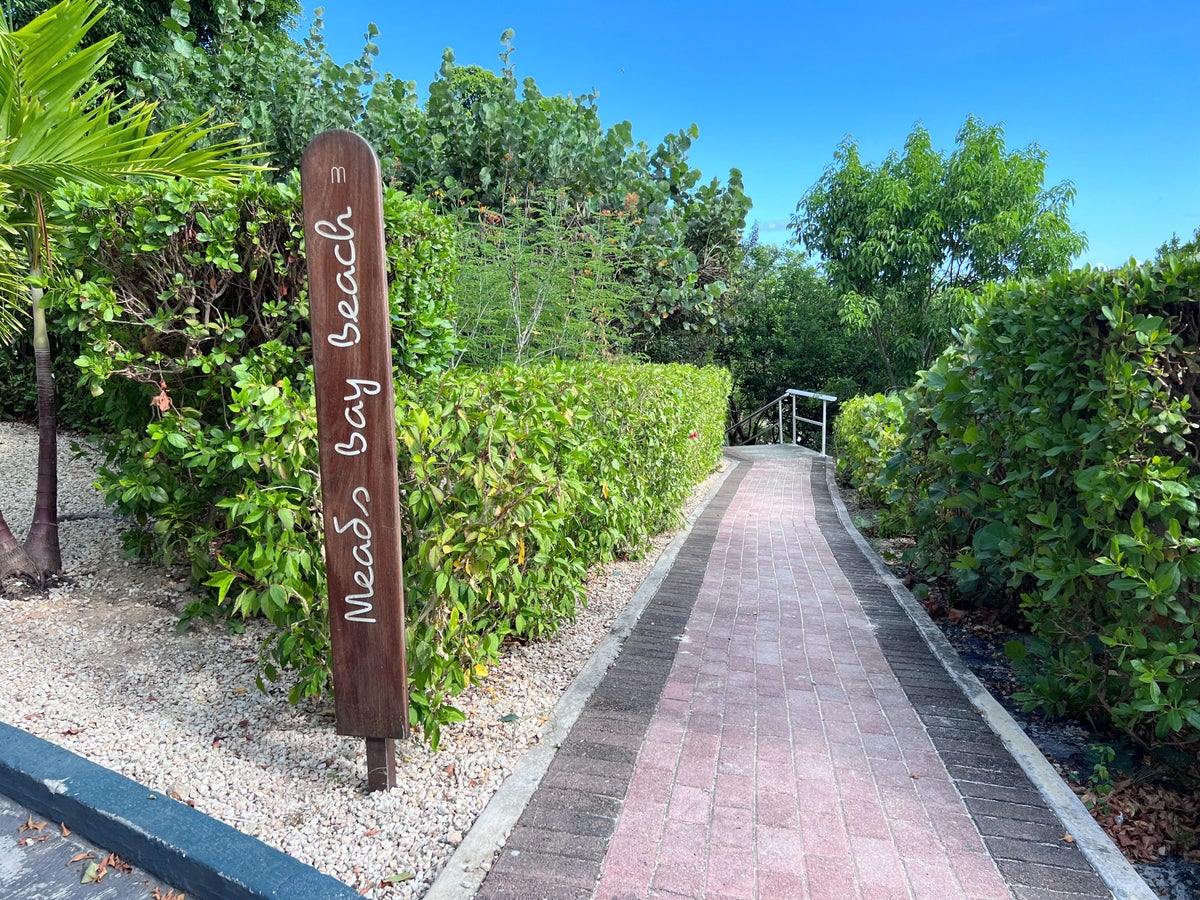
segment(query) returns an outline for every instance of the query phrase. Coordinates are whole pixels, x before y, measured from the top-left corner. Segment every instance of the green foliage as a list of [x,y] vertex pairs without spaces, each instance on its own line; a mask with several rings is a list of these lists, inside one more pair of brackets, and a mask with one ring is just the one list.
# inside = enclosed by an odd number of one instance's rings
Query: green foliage
[[627,238],[628,265],[620,272],[636,300],[626,305],[625,325],[644,347],[663,327],[682,331],[718,329],[724,298],[740,255],[740,238],[749,206],[738,170],[731,170],[727,186],[715,180],[702,184],[700,171],[690,166],[686,155],[699,131],[694,126],[666,136],[655,150],[633,140],[629,121],[602,128],[594,94],[545,96],[531,77],[519,82],[509,61],[511,33],[505,33],[501,73],[497,76],[473,66],[460,68],[447,50],[438,77],[431,85],[423,116],[406,116],[389,133],[396,182],[414,192],[425,188],[449,204],[466,198],[495,210],[551,193],[595,214],[626,212],[630,226]]
[[[307,291],[298,177],[277,184],[249,181],[233,189],[186,183],[111,188],[66,188],[56,196],[54,216],[60,227],[63,270],[72,274],[56,285],[52,299],[64,326],[78,332],[84,346],[75,362],[92,393],[114,392],[105,416],[111,427],[142,429],[152,416],[151,405],[195,409],[202,423],[221,421],[236,385],[238,364],[268,344],[272,368],[290,377],[310,359]],[[421,378],[448,366],[456,348],[448,298],[454,274],[452,227],[423,203],[388,190],[384,202],[395,358],[401,371]]]
[[970,315],[969,293],[988,283],[1016,276],[1043,276],[1062,269],[1087,245],[1083,236],[1071,230],[1067,212],[1075,191],[1069,182],[1044,188],[1045,154],[1036,144],[1019,151],[1007,151],[1000,125],[987,126],[972,116],[958,133],[956,150],[948,156],[933,150],[928,132],[918,125],[908,137],[903,155],[893,152],[878,166],[862,163],[854,140],[844,141],[822,178],[800,202],[791,226],[808,251],[818,253],[841,303],[842,321],[849,327],[871,332],[887,371],[890,386],[907,383],[918,369],[927,367],[949,342],[951,329]]
[[886,386],[886,376],[871,342],[843,327],[838,318],[838,300],[827,280],[796,251],[756,244],[748,249],[741,271],[728,332],[723,336],[717,352],[721,361],[730,368],[734,379],[734,421],[771,401],[790,388],[824,392],[841,398]]
[[163,27],[173,33],[168,50],[138,64],[136,80],[129,86],[132,96],[160,101],[157,123],[168,127],[210,109],[218,120],[233,123],[232,134],[262,147],[268,163],[284,176],[298,167],[303,150],[314,136],[331,128],[346,128],[360,133],[376,147],[386,172],[393,158],[385,153],[388,133],[395,129],[405,130],[408,118],[419,115],[414,84],[378,73],[373,66],[379,50],[372,40],[379,33],[370,25],[360,58],[342,65],[334,62],[327,51],[319,8],[305,40],[299,44],[270,20],[246,16],[236,0],[212,0],[206,33],[197,33],[190,25],[195,20],[187,2],[176,0]]
[[1052,709],[1094,710],[1143,740],[1194,746],[1200,738],[1200,656],[1197,652],[1200,586],[1200,454],[1197,386],[1200,382],[1200,262],[1171,259],[1164,264],[1106,272],[1087,269],[1036,283],[1011,283],[991,290],[958,344],[939,359],[907,396],[904,445],[889,465],[893,499],[909,510],[921,564],[934,574],[948,574],[976,601],[1015,612],[1014,600],[1036,634],[1048,642],[1040,666],[1047,677],[1031,684],[1029,702]]
[[[94,31],[85,42],[84,47],[112,34],[119,37],[109,55],[109,62],[102,72],[104,79],[112,78],[119,91],[134,75],[135,70],[152,62],[163,55],[181,33],[186,34],[195,46],[202,49],[213,46],[219,27],[218,6],[209,0],[195,0],[189,5],[187,18],[179,28],[171,18],[172,0],[122,0],[108,6]],[[297,0],[253,0],[235,4],[239,17],[264,29],[281,33],[292,24],[293,18],[301,9]],[[20,27],[53,5],[54,0],[11,0],[5,5],[15,27]]]
[[[459,368],[419,382],[405,377],[397,383],[401,485],[406,520],[404,540],[412,719],[436,746],[442,724],[462,718],[449,701],[496,660],[503,642],[543,639],[574,615],[588,565],[637,551],[649,536],[676,523],[681,500],[719,460],[729,379],[723,370],[680,367],[557,364],[538,368],[502,368],[490,373]],[[145,525],[131,537],[144,555],[181,557],[214,594],[189,615],[265,616],[274,626],[274,635],[263,648],[263,673],[270,680],[291,669],[293,702],[328,691],[328,619],[321,542],[314,408],[309,373],[278,343],[268,343],[232,369],[234,380],[227,420],[203,424],[194,408],[171,409],[140,434],[128,431],[112,447],[101,485],[118,510]]]
[[463,346],[460,362],[480,368],[548,359],[612,358],[628,347],[628,336],[618,324],[632,298],[631,288],[617,277],[630,262],[626,244],[628,229],[624,213],[595,215],[570,205],[561,195],[540,195],[531,202],[507,203],[496,211],[482,205],[465,211],[457,239],[459,271],[455,294],[458,308],[457,327]]
[[[370,26],[360,59],[340,66],[329,57],[318,16],[302,46],[278,31],[241,18],[232,0],[214,2],[220,25],[211,48],[202,53],[189,42],[182,4],[172,13],[181,36],[135,89],[140,95],[168,101],[159,110],[165,125],[207,109],[235,124],[237,135],[261,143],[271,163],[284,173],[297,166],[302,150],[319,131],[340,126],[359,132],[375,147],[390,185],[435,200],[446,213],[467,205],[505,214],[519,205],[545,206],[548,198],[586,218],[626,213],[620,267],[614,270],[622,285],[623,308],[617,321],[641,351],[653,351],[653,339],[661,333],[718,330],[740,253],[740,239],[749,205],[737,170],[731,170],[727,184],[702,182],[700,172],[688,163],[687,153],[698,132],[694,126],[665,137],[656,149],[633,141],[629,122],[602,128],[594,94],[545,96],[531,77],[519,82],[509,61],[511,33],[506,33],[499,76],[477,66],[458,67],[449,50],[421,108],[414,84],[375,71],[377,30]],[[574,240],[554,232],[555,216],[538,223],[549,232],[536,241]]]
[[415,716],[429,733],[443,704],[496,658],[502,642],[546,638],[574,614],[588,566],[639,550],[649,536],[677,523],[678,511],[690,488],[712,469],[719,457],[729,376],[721,370],[680,367],[556,364],[544,367],[505,367],[490,373],[459,369],[418,387],[400,413],[402,498],[413,527],[405,546]]
[[1190,239],[1182,242],[1177,234],[1173,233],[1170,239],[1162,244],[1157,251],[1156,259],[1160,262],[1164,261],[1170,255],[1182,256],[1193,255],[1200,252],[1200,228],[1197,228]]
[[838,477],[852,485],[864,499],[881,507],[887,505],[888,491],[879,481],[887,462],[900,446],[902,429],[904,425],[904,410],[901,398],[896,394],[859,395],[841,403],[833,425],[833,434],[836,451],[836,470]]

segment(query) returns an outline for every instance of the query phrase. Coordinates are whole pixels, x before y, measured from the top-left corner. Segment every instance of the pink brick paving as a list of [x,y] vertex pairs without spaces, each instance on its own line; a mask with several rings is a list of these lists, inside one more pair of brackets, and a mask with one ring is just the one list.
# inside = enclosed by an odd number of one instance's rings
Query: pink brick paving
[[840,519],[829,481],[829,462],[784,447],[729,450],[741,462],[701,513],[640,619],[570,729],[475,895],[480,900],[588,900],[592,898],[885,898],[1006,896],[997,886],[997,870],[1016,900],[1112,900],[1112,894],[1077,847],[1062,841],[1063,824],[947,673]]
[[887,663],[855,593],[816,524],[809,482],[811,459],[757,462],[738,490],[718,530],[700,592],[633,773],[595,892],[594,898],[665,897],[728,898],[1007,898],[1011,896],[940,757]]

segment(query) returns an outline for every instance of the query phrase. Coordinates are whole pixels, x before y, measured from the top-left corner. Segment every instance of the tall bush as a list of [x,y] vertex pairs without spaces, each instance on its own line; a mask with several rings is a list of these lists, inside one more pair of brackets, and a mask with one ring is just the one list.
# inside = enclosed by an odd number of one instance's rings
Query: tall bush
[[879,481],[889,459],[900,445],[904,418],[903,402],[897,394],[873,394],[854,397],[841,404],[833,425],[833,433],[836,456],[836,472],[839,478],[849,483],[867,500],[881,506],[887,503],[887,491]]
[[[55,201],[65,276],[54,287],[52,302],[61,327],[78,331],[84,345],[76,362],[91,393],[116,392],[105,414],[110,426],[140,429],[155,415],[171,407],[195,409],[203,422],[221,420],[236,388],[238,365],[264,348],[257,362],[281,376],[296,377],[310,359],[307,287],[298,176],[279,182],[249,181],[235,188],[177,183],[156,186],[84,187],[62,189]],[[395,361],[400,371],[420,378],[447,367],[456,349],[450,295],[455,270],[452,226],[423,203],[391,190],[385,192],[384,209]]]
[[[460,368],[420,381],[408,377],[397,382],[400,479],[406,521],[404,543],[412,717],[435,744],[442,724],[460,717],[449,701],[496,659],[504,642],[543,639],[573,616],[589,565],[639,551],[648,537],[673,523],[687,492],[719,459],[729,382],[724,370],[669,366],[554,365],[483,372]],[[135,533],[140,551],[153,556],[174,555],[192,565],[193,577],[212,589],[211,599],[190,609],[189,615],[264,616],[275,628],[263,652],[264,675],[272,680],[291,669],[293,702],[328,690],[328,612],[322,556],[313,395],[309,373],[287,378],[259,359],[236,366],[236,384],[227,422],[203,425],[193,409],[172,409],[140,436],[126,431],[100,481],[117,510],[146,525]]]
[[941,357],[908,395],[906,435],[889,473],[895,498],[912,510],[912,527],[925,568],[953,575],[962,590],[991,605],[1011,609],[1014,602],[1045,644],[1040,673],[1028,701],[1059,712],[1071,706],[1110,717],[1117,726],[1145,739],[1193,746],[1200,741],[1200,657],[1197,653],[1197,626],[1200,621],[1200,440],[1200,364],[1200,261],[1172,261],[1108,272],[1087,269],[1037,282],[1013,283],[991,290],[958,345]]

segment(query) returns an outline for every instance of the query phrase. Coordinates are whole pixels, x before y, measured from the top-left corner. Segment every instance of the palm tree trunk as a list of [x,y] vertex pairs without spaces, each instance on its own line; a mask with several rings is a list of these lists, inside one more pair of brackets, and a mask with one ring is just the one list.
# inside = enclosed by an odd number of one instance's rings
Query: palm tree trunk
[[[57,461],[57,430],[53,372],[49,338],[44,309],[42,305],[43,293],[41,286],[31,288],[33,320],[33,338],[39,414],[39,441],[37,487],[33,521],[25,542],[25,549],[30,559],[40,569],[39,578],[62,570],[62,562],[58,528],[57,502],[58,486]],[[30,269],[35,285],[42,274],[36,258]]]
[[0,582],[11,575],[20,574],[37,578],[38,574],[36,566],[29,558],[22,544],[15,538],[0,511]]

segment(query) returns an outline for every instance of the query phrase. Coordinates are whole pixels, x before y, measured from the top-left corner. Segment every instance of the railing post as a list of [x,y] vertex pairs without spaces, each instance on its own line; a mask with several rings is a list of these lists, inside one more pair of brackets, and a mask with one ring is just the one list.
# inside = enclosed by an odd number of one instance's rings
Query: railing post
[[784,441],[783,418],[783,413],[782,406],[784,397],[780,397],[777,405],[778,407],[778,428],[779,444],[782,445]]
[[826,456],[826,442],[827,420],[827,402],[822,399],[822,434],[821,455]]
[[796,395],[791,395],[792,419],[792,444],[796,446],[797,440],[797,420]]

